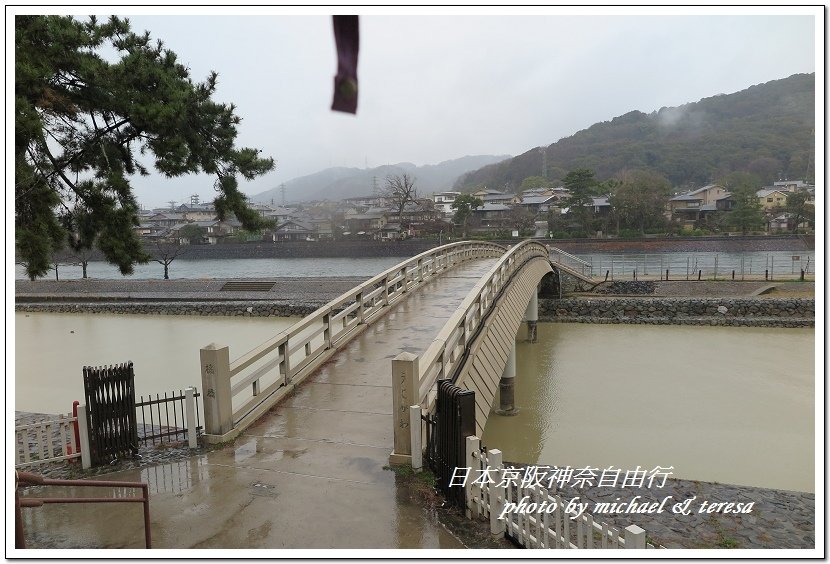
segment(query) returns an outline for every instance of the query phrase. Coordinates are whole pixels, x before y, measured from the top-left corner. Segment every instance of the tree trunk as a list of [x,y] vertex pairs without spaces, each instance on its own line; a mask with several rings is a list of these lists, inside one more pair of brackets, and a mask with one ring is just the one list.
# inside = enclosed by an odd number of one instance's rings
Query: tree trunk
[[82,278],[85,279],[87,278],[87,264],[89,264],[85,261],[84,261],[80,264],[82,264]]
[[168,268],[168,264],[166,262],[164,265],[164,278],[165,280],[169,280]]

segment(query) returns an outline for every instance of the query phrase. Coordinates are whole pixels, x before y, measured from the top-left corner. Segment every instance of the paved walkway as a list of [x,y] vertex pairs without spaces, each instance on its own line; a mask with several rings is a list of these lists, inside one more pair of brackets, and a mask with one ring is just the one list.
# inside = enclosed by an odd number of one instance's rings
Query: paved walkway
[[[391,358],[403,351],[419,352],[426,348],[472,286],[493,265],[494,259],[468,263],[432,282],[400,304],[342,350],[316,374],[305,381],[294,395],[271,411],[233,443],[187,460],[106,474],[105,479],[149,482],[154,548],[315,548],[463,548],[462,544],[404,492],[393,472],[385,469],[392,446]],[[52,505],[25,511],[25,525],[29,546],[56,548],[143,548],[142,513],[137,506],[105,505]],[[80,489],[65,495],[90,495]]]
[[[15,281],[15,299],[19,302],[28,302],[141,301],[178,300],[185,301],[252,300],[291,304],[324,304],[363,282],[368,277],[278,277],[267,279],[275,284],[269,291],[221,291],[227,279],[122,280],[108,279]],[[676,297],[814,297],[816,282],[762,281],[695,281],[675,280],[669,281],[654,281],[653,296]],[[252,281],[260,281],[265,279],[246,279]]]
[[[227,279],[178,279],[168,280],[146,279],[91,279],[15,281],[15,301],[32,302],[126,300],[132,301],[155,300],[205,301],[216,300],[264,300],[295,305],[307,303],[324,304],[366,281],[367,277],[285,277],[269,278],[274,284],[269,291],[222,291]],[[244,280],[253,282],[265,280],[252,278]]]

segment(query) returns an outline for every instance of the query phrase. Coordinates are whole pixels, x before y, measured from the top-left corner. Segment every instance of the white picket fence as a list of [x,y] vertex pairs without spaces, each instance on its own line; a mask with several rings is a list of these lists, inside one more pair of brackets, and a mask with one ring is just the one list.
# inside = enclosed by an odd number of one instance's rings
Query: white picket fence
[[[465,486],[468,517],[475,519],[489,519],[491,532],[495,535],[506,533],[520,545],[527,548],[586,549],[654,549],[653,545],[646,542],[646,532],[636,525],[628,525],[621,534],[619,529],[604,522],[596,520],[586,512],[576,517],[565,510],[567,503],[560,496],[550,492],[538,484],[525,486],[512,480],[506,475],[501,451],[494,449],[481,452],[479,439],[473,436],[466,439],[467,466],[470,470]],[[490,479],[480,479],[485,471]]]
[[22,467],[63,460],[82,458],[86,429],[81,429],[82,444],[80,449],[75,445],[74,424],[81,419],[80,424],[85,427],[85,419],[82,414],[80,418],[67,414],[53,418],[15,426],[16,445],[15,454],[15,467]]

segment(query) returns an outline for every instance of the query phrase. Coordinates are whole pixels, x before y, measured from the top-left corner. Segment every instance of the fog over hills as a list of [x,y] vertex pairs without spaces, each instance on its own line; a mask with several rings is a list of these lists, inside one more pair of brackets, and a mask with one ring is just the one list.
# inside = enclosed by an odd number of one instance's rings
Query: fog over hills
[[[285,202],[289,204],[303,201],[326,200],[338,201],[345,198],[372,195],[376,183],[378,188],[383,188],[387,176],[406,173],[415,177],[415,185],[419,194],[425,196],[435,192],[450,190],[457,179],[463,174],[510,158],[510,155],[478,155],[449,160],[433,165],[416,166],[415,164],[406,162],[365,169],[338,167],[329,168],[313,174],[293,179],[285,183]],[[282,204],[282,189],[278,186],[250,197],[251,202]]]
[[648,114],[636,110],[591,126],[542,149],[537,147],[515,157],[466,174],[456,182],[455,189],[466,193],[484,185],[514,192],[528,176],[541,175],[544,168],[547,179],[556,184],[571,170],[585,168],[595,171],[597,178],[603,180],[625,169],[646,168],[662,173],[676,186],[700,186],[712,182],[733,171],[746,171],[756,175],[762,183],[771,183],[779,178],[810,179],[815,175],[815,73],[794,75],[787,78],[752,86],[736,93],[720,94],[676,107],[666,107]]
[[[376,186],[381,190],[388,175],[407,173],[415,177],[419,195],[452,189],[467,192],[483,186],[510,191],[516,191],[524,178],[541,174],[544,167],[549,182],[558,183],[571,169],[584,168],[594,169],[599,179],[609,178],[623,169],[648,168],[663,174],[676,186],[700,186],[713,181],[732,171],[747,171],[757,175],[762,182],[769,183],[781,177],[811,179],[815,173],[814,121],[815,117],[815,74],[800,74],[754,86],[733,94],[721,94],[676,107],[665,107],[647,114],[636,110],[589,127],[544,148],[537,147],[517,156],[468,156],[431,165],[419,166],[405,162],[367,169],[349,168],[329,168],[314,174],[293,179],[285,183],[285,203],[341,199],[372,194]],[[253,202],[281,204],[284,199],[279,186],[250,197]]]

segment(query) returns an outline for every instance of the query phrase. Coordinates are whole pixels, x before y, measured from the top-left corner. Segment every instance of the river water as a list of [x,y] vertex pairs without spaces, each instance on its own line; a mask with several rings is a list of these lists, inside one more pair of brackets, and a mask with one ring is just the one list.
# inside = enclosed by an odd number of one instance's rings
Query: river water
[[129,361],[134,363],[136,395],[143,395],[177,391],[191,385],[201,389],[199,349],[213,342],[229,346],[231,361],[295,323],[299,318],[213,317],[96,314],[96,315],[16,312],[14,332],[14,394],[16,410],[57,414],[70,412],[73,399],[84,403],[82,367],[119,364]]
[[521,410],[515,417],[490,416],[482,439],[488,447],[502,450],[507,461],[556,466],[634,469],[673,466],[673,477],[799,491],[814,491],[815,447],[815,333],[813,329],[743,328],[679,326],[561,324],[538,323],[538,343],[517,342],[516,406]]
[[[515,417],[492,416],[484,434],[485,445],[502,450],[508,461],[578,467],[648,468],[674,466],[674,477],[813,492],[815,455],[815,332],[811,329],[796,329],[570,324],[538,324],[538,343],[518,342],[516,402],[522,411]],[[15,410],[66,414],[75,399],[83,402],[82,367],[134,361],[137,395],[163,393],[194,385],[201,389],[198,349],[214,341],[229,346],[231,361],[296,322],[297,318],[256,318],[30,313],[16,312],[14,334],[14,388]]]
[[[364,258],[294,258],[193,260],[177,259],[169,266],[169,275],[171,279],[238,278],[305,277],[373,276],[411,257],[366,257]],[[89,278],[106,279],[163,279],[163,266],[155,262],[134,265],[134,274],[124,278],[115,266],[104,262],[96,261],[88,264],[87,274]],[[77,279],[82,277],[82,267],[72,264],[61,264],[58,268],[59,279]],[[15,265],[15,279],[27,279],[22,265]],[[54,270],[46,278],[55,279]]]
[[[657,277],[669,269],[671,280],[695,278],[700,270],[704,276],[729,277],[734,269],[737,278],[764,276],[767,271],[773,277],[797,277],[803,268],[809,275],[816,272],[814,253],[801,250],[736,253],[712,253],[594,254],[583,254],[578,257],[591,264],[584,267],[584,273],[602,277],[608,272],[611,279],[631,279],[636,271],[638,277],[647,276]],[[342,276],[371,276],[389,268],[410,257],[364,257],[360,258],[293,258],[189,260],[185,258],[176,259],[170,266],[170,278],[228,278],[247,277],[252,278]],[[123,279],[116,267],[104,262],[91,262],[88,266],[88,277],[102,279]],[[157,279],[163,277],[163,267],[155,262],[135,266],[135,273],[129,279]],[[76,279],[82,277],[82,268],[74,264],[62,264],[58,266],[59,279]],[[27,279],[22,265],[15,265],[15,279]],[[46,277],[54,279],[54,270]]]

